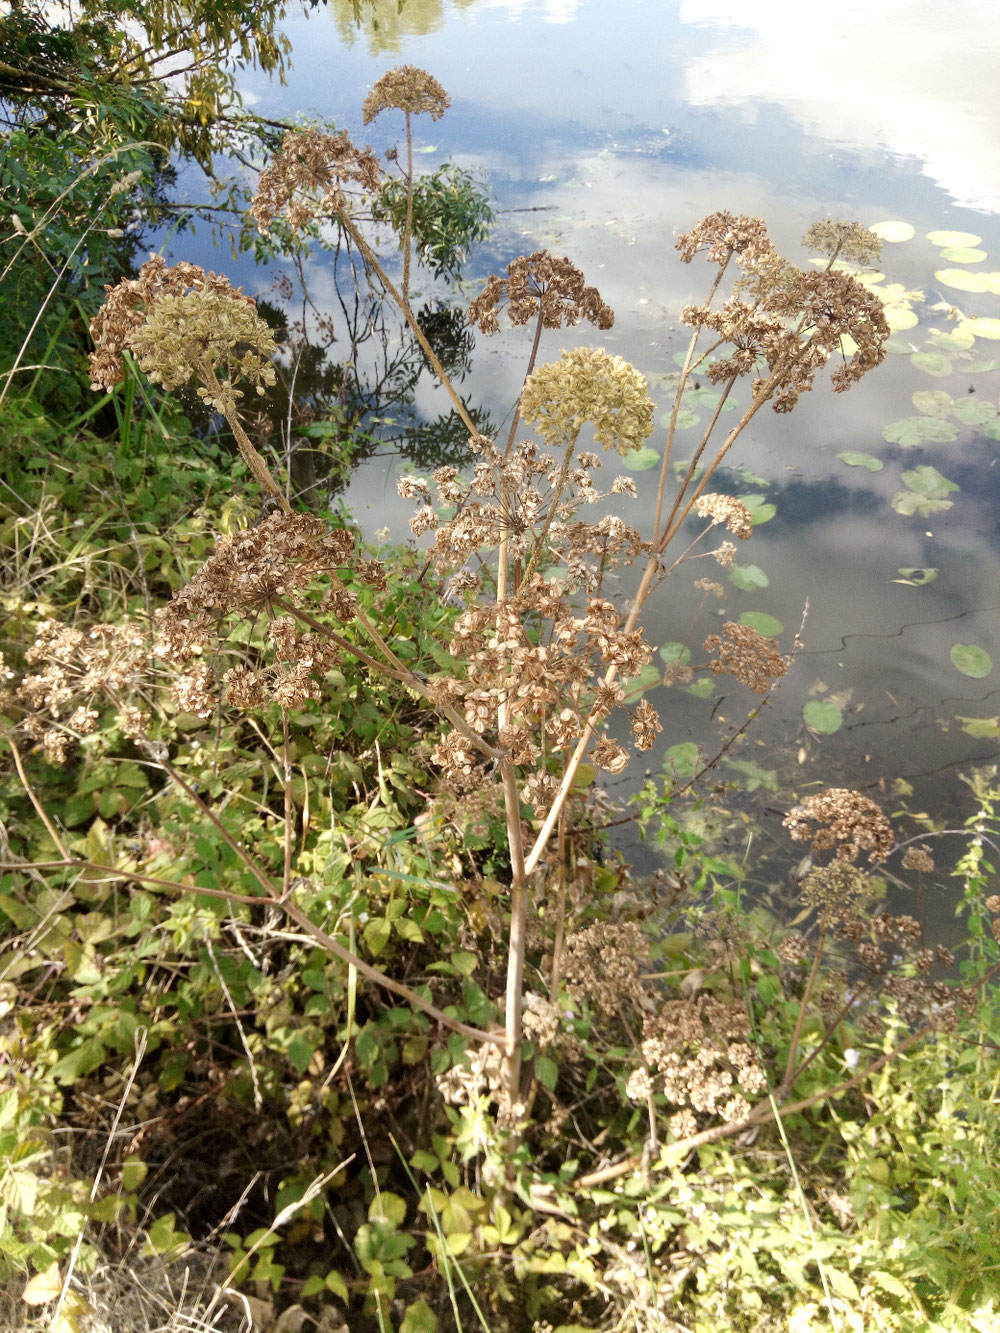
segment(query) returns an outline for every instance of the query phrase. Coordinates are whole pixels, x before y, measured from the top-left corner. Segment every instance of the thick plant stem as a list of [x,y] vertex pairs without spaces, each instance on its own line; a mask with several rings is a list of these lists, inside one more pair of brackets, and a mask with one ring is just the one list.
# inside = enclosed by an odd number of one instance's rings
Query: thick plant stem
[[519,796],[513,763],[506,759],[502,764],[502,772],[506,819],[512,872],[509,940],[505,1008],[505,1054],[503,1068],[503,1087],[512,1112],[518,1098],[523,1037],[522,1030],[523,984],[527,939],[527,918],[528,890],[521,834]]
[[[224,410],[223,414],[235,437],[240,453],[255,479],[276,498],[284,513],[293,513],[292,507],[271,474],[263,458],[251,442],[237,416],[234,410]],[[206,360],[198,366],[199,373],[216,400],[221,397],[222,389],[214,369]]]
[[409,288],[413,210],[413,161],[411,115],[408,109],[405,113],[407,153],[406,200],[407,205],[403,243],[403,268],[402,293],[405,300],[409,302]]
[[457,413],[472,436],[478,436],[479,432],[453,385],[451,380],[415,318],[408,301],[391,280],[362,234],[346,213],[339,217],[345,229],[357,245],[365,260],[376,274],[400,309],[431,365],[438,379],[452,400]]

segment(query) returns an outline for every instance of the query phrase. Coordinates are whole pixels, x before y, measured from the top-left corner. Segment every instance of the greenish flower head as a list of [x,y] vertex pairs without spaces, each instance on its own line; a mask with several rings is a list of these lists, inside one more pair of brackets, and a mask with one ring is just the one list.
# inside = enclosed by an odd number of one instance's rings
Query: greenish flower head
[[539,366],[526,381],[520,403],[521,417],[536,426],[543,439],[550,445],[568,444],[576,438],[585,423],[593,425],[597,443],[624,456],[642,445],[652,431],[654,405],[647,392],[647,380],[632,365],[619,356],[609,355],[605,350],[580,347],[563,353],[559,361]]
[[275,382],[275,371],[269,360],[276,350],[272,332],[250,302],[215,291],[205,290],[179,295],[163,294],[149,306],[144,323],[132,332],[128,342],[139,364],[151,381],[161,382],[167,391],[186,383],[194,377],[202,381],[198,393],[221,412],[232,411],[242,391],[233,388],[233,378],[239,378],[254,386],[259,394]]

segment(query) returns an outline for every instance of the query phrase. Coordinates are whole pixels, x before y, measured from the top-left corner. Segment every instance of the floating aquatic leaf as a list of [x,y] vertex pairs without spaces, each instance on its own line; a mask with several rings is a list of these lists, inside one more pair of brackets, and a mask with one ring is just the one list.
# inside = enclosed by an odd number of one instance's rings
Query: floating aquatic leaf
[[573,787],[577,789],[582,789],[593,785],[596,778],[596,772],[593,765],[587,762],[583,762],[579,766],[574,777],[573,783]]
[[843,334],[840,339],[840,350],[845,358],[849,358],[855,355],[859,351],[859,347],[855,340],[848,334]]
[[730,572],[730,581],[738,588],[745,591],[750,591],[770,586],[767,574],[758,566],[754,564],[734,565]]
[[943,230],[937,230],[926,234],[926,238],[934,245],[940,247],[965,247],[978,245],[981,241],[981,237],[972,233],[959,231]]
[[659,654],[663,661],[669,664],[675,662],[684,665],[690,663],[692,655],[689,646],[679,642],[668,642],[661,646]]
[[935,278],[944,285],[963,291],[974,293],[983,293],[989,290],[989,275],[981,272],[974,273],[959,269],[944,269],[935,271]]
[[712,696],[715,692],[715,685],[714,678],[710,676],[704,676],[699,678],[686,688],[686,692],[695,697],[704,699]]
[[1000,368],[1000,359],[991,357],[971,357],[962,363],[962,370],[968,374],[992,373]]
[[987,258],[987,251],[975,248],[949,247],[942,250],[941,257],[952,263],[972,264],[979,263]]
[[824,700],[812,699],[805,704],[802,711],[803,720],[810,729],[820,734],[829,735],[838,731],[842,724],[843,716],[840,708],[830,700]]
[[945,418],[950,414],[953,403],[952,395],[943,390],[923,390],[915,392],[912,396],[912,402],[919,412],[927,416]]
[[913,353],[910,359],[915,368],[927,374],[937,377],[945,377],[951,374],[953,368],[951,358],[942,352],[929,351],[931,352],[918,351]]
[[638,472],[652,469],[661,461],[657,451],[645,445],[644,447],[634,450],[625,455],[622,460],[623,466],[628,470]]
[[901,332],[914,327],[919,323],[918,315],[909,307],[896,304],[886,304],[883,312],[889,327],[893,332]]
[[894,243],[904,242],[914,237],[915,229],[911,224],[900,220],[885,220],[872,225],[869,229],[884,241]]
[[958,715],[956,719],[963,724],[961,730],[975,739],[992,740],[1000,740],[1000,717],[984,718],[971,718]]
[[730,769],[741,776],[743,780],[741,784],[748,793],[752,792],[761,787],[771,791],[777,791],[777,774],[775,770],[766,770],[752,760],[744,760],[725,757],[724,761]]
[[992,317],[966,317],[959,327],[972,333],[975,337],[993,340],[1000,340],[1000,318]]
[[892,582],[919,587],[928,584],[936,579],[939,572],[937,568],[923,567],[899,567],[898,572],[901,577]]
[[862,467],[873,473],[883,469],[884,463],[874,456],[858,451],[843,451],[835,455],[839,460],[852,467]]
[[624,698],[626,702],[633,702],[649,689],[654,688],[662,682],[662,674],[653,663],[649,663],[634,676],[622,682],[622,688],[624,692]]
[[926,516],[949,509],[953,502],[945,498],[949,493],[960,489],[958,485],[948,480],[936,469],[929,465],[921,465],[915,469],[902,472],[902,478],[909,490],[896,493],[892,502],[893,508],[900,514]]
[[928,441],[942,443],[954,441],[958,435],[958,429],[952,422],[929,416],[911,416],[889,424],[881,431],[886,442],[898,444],[905,448],[913,447]]
[[983,434],[988,438],[1000,441],[1000,420],[994,420],[986,424],[983,428]]
[[953,408],[952,415],[964,424],[972,426],[983,426],[997,418],[998,412],[996,405],[988,400],[972,396],[967,396],[956,401]]
[[776,512],[775,504],[766,501],[764,496],[760,494],[750,494],[740,497],[741,501],[749,510],[751,514],[753,525],[758,526],[769,521],[773,518]]
[[739,623],[753,629],[759,634],[765,637],[775,637],[781,634],[784,628],[782,622],[775,617],[763,612],[745,611],[739,616]]
[[697,769],[699,761],[699,753],[697,745],[692,742],[682,742],[669,747],[664,754],[663,767],[678,777],[692,777]]
[[971,331],[961,328],[951,330],[929,329],[929,336],[936,346],[946,351],[952,351],[967,350],[974,346],[975,338]]
[[958,671],[970,678],[980,679],[990,674],[993,665],[992,660],[988,653],[979,646],[970,644],[954,643],[950,650],[950,656],[952,663]]
[[[722,394],[717,390],[708,388],[704,386],[699,386],[685,390],[684,399],[687,404],[704,405],[713,410],[717,407]],[[727,399],[723,407],[723,411],[734,411],[737,404],[731,399]]]
[[[681,408],[678,412],[676,422],[676,429],[687,429],[699,424],[700,418],[696,412],[688,408]],[[661,419],[661,424],[665,427],[669,429],[671,418],[671,413],[666,413]]]

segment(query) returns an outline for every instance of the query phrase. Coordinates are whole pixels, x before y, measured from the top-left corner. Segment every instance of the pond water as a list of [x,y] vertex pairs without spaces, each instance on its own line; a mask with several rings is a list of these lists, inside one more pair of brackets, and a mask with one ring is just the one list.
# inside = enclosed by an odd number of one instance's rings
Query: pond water
[[[571,257],[616,312],[615,327],[600,335],[585,325],[544,335],[542,360],[575,343],[602,344],[646,373],[661,416],[669,406],[668,374],[686,340],[678,311],[707,292],[707,266],[678,262],[675,237],[716,208],[763,216],[781,253],[805,263],[798,241],[810,223],[827,216],[901,224],[882,251],[883,289],[898,283],[891,357],[848,394],[834,395],[822,380],[789,417],[761,412],[741,444],[725,488],[762,494],[776,509],[737,557],[763,571],[750,591],[733,585],[688,635],[695,596],[684,573],[667,584],[646,625],[654,644],[688,638],[697,656],[715,621],[757,611],[777,619],[786,651],[808,605],[801,652],[772,703],[717,776],[751,786],[750,803],[779,808],[822,785],[849,785],[953,824],[972,809],[958,772],[997,757],[1000,707],[999,372],[1000,298],[1000,32],[993,0],[887,0],[822,7],[767,0],[750,7],[725,0],[363,0],[343,0],[289,20],[293,65],[286,87],[251,73],[244,77],[246,99],[267,115],[327,117],[382,152],[401,130],[389,114],[362,130],[360,106],[375,80],[391,66],[409,62],[429,70],[449,92],[453,106],[442,121],[414,120],[418,161],[431,169],[448,159],[484,172],[499,208],[495,232],[470,264],[469,277],[482,277],[540,246]],[[712,751],[756,702],[737,686],[716,683],[708,699],[658,691],[666,747],[691,740]],[[462,393],[502,421],[512,409],[528,348],[521,329],[479,341]],[[405,538],[411,506],[395,497],[396,459],[382,457],[357,472],[346,498],[365,530]],[[761,817],[762,873],[780,878],[797,854],[775,818]],[[836,733],[820,734],[802,718],[809,700],[829,701],[843,718]],[[416,405],[431,418],[442,408],[432,384],[420,382]],[[259,292],[267,283],[214,257],[214,263]],[[324,291],[324,258],[308,265],[313,290]],[[641,500],[625,517],[641,529],[646,506]],[[196,258],[180,238],[173,253]]]

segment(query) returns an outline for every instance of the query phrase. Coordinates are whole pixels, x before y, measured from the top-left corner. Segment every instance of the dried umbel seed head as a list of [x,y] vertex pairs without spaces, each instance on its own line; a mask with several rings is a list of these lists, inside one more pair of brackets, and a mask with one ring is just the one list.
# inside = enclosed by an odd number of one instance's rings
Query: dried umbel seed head
[[281,150],[263,171],[251,207],[251,213],[259,230],[266,235],[276,217],[284,210],[287,223],[295,232],[318,218],[335,216],[347,211],[347,201],[342,188],[349,181],[372,193],[380,188],[382,173],[377,158],[370,148],[359,150],[344,133],[332,135],[315,130],[288,131],[283,138]]
[[902,865],[904,869],[915,870],[919,872],[930,872],[934,870],[935,864],[927,848],[923,845],[907,847],[902,859]]
[[702,494],[695,503],[697,515],[710,518],[713,524],[724,524],[729,531],[741,540],[748,540],[753,535],[753,522],[751,512],[743,502],[730,496],[718,494]]
[[106,287],[106,299],[89,326],[97,349],[90,356],[92,388],[110,390],[124,378],[122,351],[133,349],[133,338],[146,322],[156,303],[166,296],[178,297],[195,294],[225,297],[233,306],[242,304],[252,312],[257,308],[254,300],[235,287],[223,276],[186,262],[169,267],[161,256],[152,256],[142,266],[135,279],[124,279],[114,286]]
[[592,424],[597,442],[623,456],[641,446],[652,430],[654,405],[647,392],[647,381],[630,363],[601,349],[581,348],[562,353],[560,361],[539,366],[526,380],[520,402],[521,415],[525,420],[535,424],[544,440],[551,445],[567,444],[575,439],[585,423]]
[[835,850],[838,860],[855,861],[863,850],[867,850],[870,863],[877,864],[886,860],[892,851],[895,841],[889,821],[874,801],[851,789],[831,788],[809,797],[786,815],[784,823],[795,841],[810,841],[812,851]]
[[[849,274],[829,268],[823,272],[804,271],[777,255],[759,220],[719,213],[710,216],[677,242],[685,261],[704,248],[710,260],[725,267],[734,257],[742,272],[733,295],[718,308],[708,305],[687,307],[681,314],[684,322],[717,335],[735,349],[729,356],[716,358],[705,373],[712,382],[729,384],[742,375],[757,374],[752,391],[770,401],[776,413],[791,411],[800,394],[812,388],[815,375],[833,356],[842,360],[832,377],[834,391],[843,391],[883,360],[889,331],[881,301]],[[806,243],[828,254],[864,262],[876,252],[877,239],[858,225],[833,221],[810,228]],[[848,357],[842,351],[845,339],[852,339],[855,349]]]
[[766,695],[773,681],[787,675],[788,663],[778,650],[776,640],[765,638],[749,626],[727,621],[722,628],[722,635],[709,635],[703,644],[707,652],[717,651],[718,658],[709,664],[712,673],[718,675],[727,672],[758,695]]
[[233,386],[234,376],[245,380],[260,394],[275,383],[275,370],[269,359],[277,349],[270,329],[251,304],[224,293],[204,290],[183,295],[162,295],[147,309],[146,320],[129,335],[128,344],[148,378],[170,390],[197,378],[202,380],[197,392],[210,406],[227,415],[232,412],[243,392]]
[[363,105],[363,124],[368,125],[382,110],[397,109],[410,114],[429,113],[434,121],[439,120],[450,105],[450,98],[440,83],[424,70],[412,65],[403,65],[389,71],[378,79]]
[[614,312],[603,302],[597,289],[586,285],[583,273],[567,258],[556,258],[544,249],[516,259],[509,264],[506,279],[493,275],[488,279],[480,296],[469,305],[469,320],[489,335],[499,329],[497,313],[505,301],[510,321],[521,326],[540,313],[543,327],[550,328],[575,325],[582,317],[604,330],[613,326]]
[[857,920],[864,906],[872,898],[873,888],[869,876],[847,860],[835,860],[828,865],[814,868],[801,880],[800,893],[805,905],[816,909],[827,926],[841,925]]
[[856,222],[833,219],[826,219],[812,225],[803,238],[803,245],[814,253],[826,255],[832,260],[840,259],[862,265],[868,265],[878,260],[881,254],[882,240],[875,232]]
[[762,219],[745,215],[736,216],[727,211],[719,211],[704,218],[688,233],[680,235],[675,245],[685,263],[690,262],[698,252],[705,250],[710,262],[723,265],[734,255],[740,256],[746,264],[757,264],[775,259],[777,253],[767,234],[766,227]]

